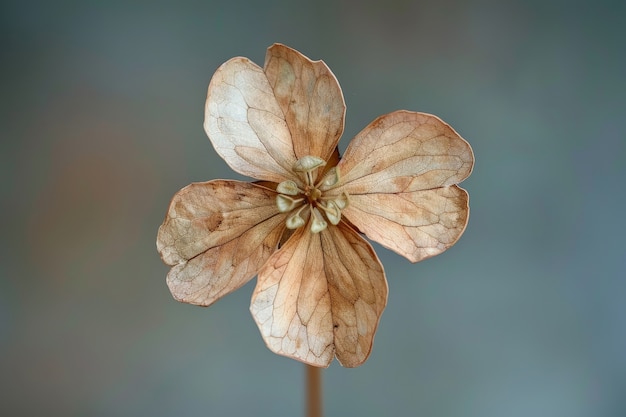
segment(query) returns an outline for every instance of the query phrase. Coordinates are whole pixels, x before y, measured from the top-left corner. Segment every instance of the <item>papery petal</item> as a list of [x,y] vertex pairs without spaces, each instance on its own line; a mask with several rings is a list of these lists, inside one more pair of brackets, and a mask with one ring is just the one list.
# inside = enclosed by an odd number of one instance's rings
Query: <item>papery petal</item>
[[398,111],[378,118],[357,135],[350,143],[338,167],[342,177],[343,189],[349,194],[388,193],[408,192],[435,188],[458,183],[465,179],[471,172],[474,160],[471,146],[455,132],[451,127],[435,116],[422,113]]
[[279,251],[275,253],[261,269],[251,303],[251,311],[266,343],[272,351],[316,366],[327,367],[335,354],[343,366],[354,367],[361,365],[367,358],[371,350],[375,332],[387,299],[387,285],[383,269],[371,246],[352,229],[341,223],[317,233],[311,233],[307,227],[299,228]]
[[223,296],[239,288],[255,276],[259,269],[276,249],[285,227],[285,214],[278,213],[275,202],[276,192],[253,184],[236,181],[215,180],[210,182],[192,184],[179,191],[173,198],[164,222],[159,228],[156,247],[165,263],[173,266],[167,277],[167,283],[175,299],[188,303],[207,306]]
[[334,75],[323,61],[313,61],[295,50],[281,44],[276,44],[268,48],[264,69],[278,103],[284,114],[292,136],[296,157],[301,158],[307,155],[315,156],[328,160],[335,148],[343,131],[345,112],[345,104],[340,87]]
[[407,258],[412,262],[417,262],[441,253],[450,247],[458,240],[465,229],[469,216],[468,193],[464,190],[454,185],[434,189],[394,194],[385,194],[379,193],[355,195],[350,196],[350,205],[341,212],[369,238]]
[[254,178],[278,183],[292,177],[291,168],[296,161],[290,132],[285,117],[263,70],[246,58],[238,57],[226,62],[216,71],[209,85],[205,111],[204,128],[217,152],[228,164],[235,171]]

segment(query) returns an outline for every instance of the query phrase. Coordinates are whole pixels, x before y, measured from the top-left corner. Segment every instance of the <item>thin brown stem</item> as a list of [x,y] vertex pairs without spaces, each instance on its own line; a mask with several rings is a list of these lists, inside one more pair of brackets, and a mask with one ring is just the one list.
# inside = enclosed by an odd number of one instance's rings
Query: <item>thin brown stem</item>
[[309,365],[305,365],[306,369],[306,417],[322,417],[322,403],[321,380],[321,368],[316,367]]

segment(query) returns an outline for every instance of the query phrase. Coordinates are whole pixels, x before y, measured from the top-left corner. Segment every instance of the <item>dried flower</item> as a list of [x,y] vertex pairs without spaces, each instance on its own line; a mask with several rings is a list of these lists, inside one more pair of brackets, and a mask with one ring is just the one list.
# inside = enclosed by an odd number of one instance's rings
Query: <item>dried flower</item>
[[158,234],[157,247],[165,263],[173,266],[166,279],[173,296],[179,301],[207,306],[259,275],[250,309],[268,347],[275,352],[315,366],[327,367],[335,356],[343,366],[354,367],[362,365],[371,351],[374,335],[387,299],[387,284],[382,264],[362,234],[414,262],[442,253],[459,239],[468,221],[468,193],[456,185],[469,175],[473,166],[472,148],[452,128],[433,115],[400,110],[380,117],[353,138],[341,160],[336,147],[344,127],[345,105],[339,83],[323,61],[313,61],[285,45],[276,44],[268,49],[264,69],[242,57],[233,58],[218,68],[209,85],[204,127],[216,151],[236,172],[260,180],[254,183],[220,180],[191,184],[175,194]]

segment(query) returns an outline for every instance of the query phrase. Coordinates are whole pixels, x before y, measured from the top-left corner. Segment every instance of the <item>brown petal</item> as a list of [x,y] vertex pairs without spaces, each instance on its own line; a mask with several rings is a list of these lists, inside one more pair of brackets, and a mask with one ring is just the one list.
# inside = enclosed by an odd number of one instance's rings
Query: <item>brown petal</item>
[[251,311],[268,347],[275,352],[317,366],[325,367],[329,365],[334,354],[343,366],[354,367],[361,365],[367,358],[371,350],[375,332],[387,298],[387,285],[383,269],[371,246],[346,225],[341,223],[316,234],[311,233],[307,226],[299,228],[283,247],[270,258],[259,273],[257,285],[252,298]]
[[275,44],[267,50],[264,69],[275,96],[283,112],[292,135],[296,157],[300,158],[306,155],[317,156],[327,161],[335,148],[343,131],[345,112],[345,104],[340,87],[334,75],[323,61],[313,61],[295,50],[280,44]]
[[179,191],[173,198],[164,222],[160,227],[157,238],[157,248],[165,263],[173,266],[167,277],[167,283],[174,297],[179,301],[206,306],[243,285],[251,279],[275,250],[285,227],[285,214],[278,213],[275,202],[276,192],[253,184],[235,181],[214,180],[209,182],[192,184]]
[[258,179],[278,183],[291,177],[291,168],[296,161],[291,136],[285,118],[272,89],[262,69],[246,58],[238,57],[225,62],[216,72],[209,85],[205,111],[204,128],[218,154],[237,172]]
[[350,205],[341,212],[361,230],[369,238],[407,258],[413,263],[439,254],[451,247],[460,237],[466,227],[469,214],[468,193],[455,185],[445,187],[407,193],[390,194],[376,193],[350,196]]
[[435,116],[422,113],[398,111],[378,118],[357,135],[350,143],[338,167],[342,176],[343,189],[351,195],[355,194],[408,192],[435,188],[458,183],[468,177],[471,172],[474,160],[471,147],[451,127]]

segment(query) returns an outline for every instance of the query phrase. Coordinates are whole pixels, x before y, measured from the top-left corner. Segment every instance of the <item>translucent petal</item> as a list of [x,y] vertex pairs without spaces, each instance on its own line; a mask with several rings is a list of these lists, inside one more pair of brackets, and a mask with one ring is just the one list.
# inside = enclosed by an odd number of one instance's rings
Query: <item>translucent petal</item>
[[297,51],[281,44],[275,44],[267,50],[264,69],[277,101],[285,116],[287,125],[292,133],[295,153],[299,159],[306,155],[316,156],[324,160],[328,160],[335,148],[343,131],[345,111],[345,104],[340,87],[334,75],[324,62],[311,60]]
[[353,367],[361,365],[370,354],[376,329],[387,299],[387,284],[382,266],[370,245],[348,226],[340,224],[314,234],[306,228],[297,229],[284,246],[275,253],[261,269],[251,303],[251,312],[268,347],[275,352],[315,366],[327,367],[335,354],[342,366]]
[[262,69],[246,58],[238,57],[225,62],[214,74],[209,85],[205,111],[204,128],[218,154],[237,172],[257,179],[271,181],[277,183],[292,177],[291,168],[296,160],[291,135],[284,115],[274,95],[273,90]]
[[251,279],[276,248],[285,228],[285,214],[279,214],[275,204],[275,191],[244,182],[217,180],[192,184],[179,191],[172,200],[166,217],[158,232],[157,248],[164,262],[172,267],[166,279],[173,296],[180,301],[201,305],[209,305],[221,297],[239,288]]
[[466,191],[455,185],[428,190],[394,194],[373,194],[351,195],[351,205],[341,212],[363,233],[369,238],[394,251],[413,262],[417,262],[444,252],[459,239],[466,227],[469,215],[468,195]]
[[379,117],[356,136],[350,143],[338,166],[342,174],[342,189],[350,194],[387,193],[409,192],[419,190],[425,190],[459,183],[469,176],[473,167],[474,159],[470,145],[457,134],[452,128],[435,116],[407,111],[399,111]]

